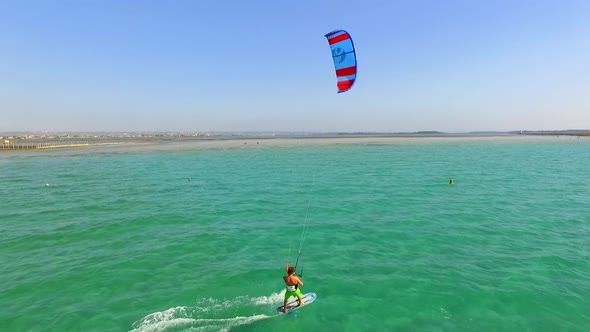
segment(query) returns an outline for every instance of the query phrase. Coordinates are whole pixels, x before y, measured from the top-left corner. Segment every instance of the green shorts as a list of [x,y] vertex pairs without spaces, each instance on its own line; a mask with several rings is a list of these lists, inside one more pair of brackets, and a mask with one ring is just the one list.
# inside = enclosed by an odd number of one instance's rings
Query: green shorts
[[287,300],[291,297],[299,297],[301,296],[301,292],[299,288],[294,292],[292,292],[286,291],[284,299]]

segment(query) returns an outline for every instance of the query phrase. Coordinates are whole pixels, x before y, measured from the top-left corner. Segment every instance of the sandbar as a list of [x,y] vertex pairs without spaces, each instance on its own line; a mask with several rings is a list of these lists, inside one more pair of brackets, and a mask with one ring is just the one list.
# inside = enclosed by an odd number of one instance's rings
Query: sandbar
[[579,140],[590,141],[588,137],[571,136],[561,135],[556,136],[542,135],[460,135],[452,136],[422,136],[346,137],[309,137],[287,138],[257,138],[247,137],[216,139],[175,140],[142,143],[140,142],[85,144],[40,149],[4,150],[0,153],[0,157],[29,156],[57,156],[96,154],[144,153],[151,152],[178,151],[195,151],[218,150],[276,148],[290,148],[316,146],[341,145],[383,145],[406,144],[448,144],[481,143],[545,142],[571,140]]

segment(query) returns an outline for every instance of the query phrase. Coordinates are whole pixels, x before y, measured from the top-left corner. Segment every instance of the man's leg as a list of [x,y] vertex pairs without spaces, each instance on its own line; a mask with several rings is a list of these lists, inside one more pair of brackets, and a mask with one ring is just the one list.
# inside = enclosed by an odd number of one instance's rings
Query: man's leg
[[287,311],[287,304],[288,300],[287,297],[284,301],[284,307],[283,312],[286,313]]
[[298,296],[298,307],[302,305],[303,304],[302,299],[302,297],[300,293]]

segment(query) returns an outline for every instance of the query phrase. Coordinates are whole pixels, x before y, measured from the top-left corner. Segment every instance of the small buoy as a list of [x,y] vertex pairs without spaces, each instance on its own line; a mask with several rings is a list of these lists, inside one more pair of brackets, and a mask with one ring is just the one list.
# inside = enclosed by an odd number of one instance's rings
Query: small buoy
[[450,185],[454,184],[454,180],[452,179],[450,179],[449,182]]
[[192,181],[192,178],[189,178],[187,179],[189,183],[190,182]]
[[49,187],[50,186],[48,182],[47,184],[46,182],[45,187]]

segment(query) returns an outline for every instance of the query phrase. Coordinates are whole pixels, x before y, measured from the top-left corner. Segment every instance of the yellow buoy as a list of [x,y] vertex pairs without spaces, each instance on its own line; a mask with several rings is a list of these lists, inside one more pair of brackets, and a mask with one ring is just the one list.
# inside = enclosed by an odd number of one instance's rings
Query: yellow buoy
[[48,182],[47,184],[46,182],[45,187],[49,187],[50,186]]
[[454,180],[452,179],[450,179],[449,182],[450,185],[454,184]]

